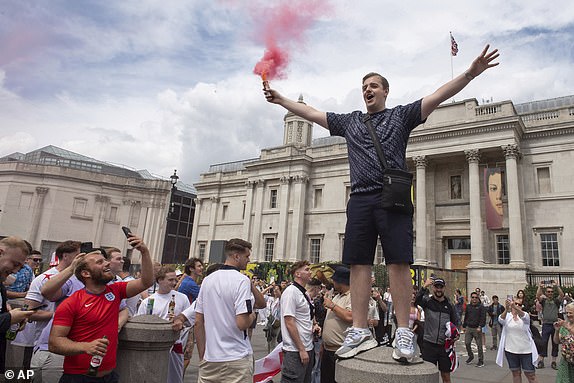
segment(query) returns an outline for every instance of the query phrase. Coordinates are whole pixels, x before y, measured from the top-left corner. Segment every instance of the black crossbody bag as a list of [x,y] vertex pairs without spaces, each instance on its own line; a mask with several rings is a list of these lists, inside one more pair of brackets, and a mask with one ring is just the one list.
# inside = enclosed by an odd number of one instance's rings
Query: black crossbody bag
[[370,120],[371,116],[367,114],[363,116],[363,122],[366,124],[381,164],[383,171],[383,188],[381,193],[382,197],[382,207],[386,210],[396,213],[408,215],[412,215],[414,210],[411,197],[411,191],[413,175],[409,172],[399,169],[388,168],[385,156]]

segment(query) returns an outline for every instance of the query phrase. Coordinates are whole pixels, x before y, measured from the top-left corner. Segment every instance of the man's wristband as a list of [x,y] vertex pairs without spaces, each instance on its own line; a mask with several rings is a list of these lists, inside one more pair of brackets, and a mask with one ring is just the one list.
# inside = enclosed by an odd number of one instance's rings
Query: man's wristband
[[474,76],[469,72],[465,72],[464,75],[466,78],[467,79],[470,81],[474,79],[476,77]]
[[330,307],[330,308],[332,311],[335,307],[336,305],[333,301]]

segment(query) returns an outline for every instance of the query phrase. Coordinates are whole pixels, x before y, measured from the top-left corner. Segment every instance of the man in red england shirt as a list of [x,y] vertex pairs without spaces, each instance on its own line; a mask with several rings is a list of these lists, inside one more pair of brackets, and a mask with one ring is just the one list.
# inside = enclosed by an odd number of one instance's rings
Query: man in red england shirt
[[[139,237],[131,236],[128,240],[142,255],[142,278],[126,282],[118,282],[110,285],[106,284],[115,277],[110,268],[110,263],[101,249],[96,249],[82,257],[78,262],[75,272],[76,277],[85,284],[85,288],[78,291],[59,305],[55,313],[49,340],[49,351],[65,356],[63,375],[59,383],[88,382],[97,382],[114,383],[119,381],[119,376],[113,370],[116,366],[116,354],[118,338],[118,319],[119,307],[122,299],[132,297],[142,292],[153,284],[153,267],[148,248]],[[103,357],[95,378],[87,376],[93,355]]]

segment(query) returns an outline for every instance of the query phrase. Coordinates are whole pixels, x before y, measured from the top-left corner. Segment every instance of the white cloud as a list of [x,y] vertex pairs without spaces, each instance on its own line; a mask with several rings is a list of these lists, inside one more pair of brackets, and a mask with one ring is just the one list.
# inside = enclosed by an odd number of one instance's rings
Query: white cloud
[[[0,156],[52,144],[103,160],[145,169],[168,178],[176,167],[184,182],[193,183],[212,164],[257,157],[261,149],[282,144],[284,109],[267,103],[262,96],[260,80],[250,72],[265,51],[255,27],[264,21],[253,19],[253,7],[263,3],[243,0],[153,1],[149,0],[78,4],[71,0],[62,0],[45,5],[13,2],[0,13],[0,46],[7,47],[0,58]],[[457,95],[456,99],[473,98],[522,102],[569,95],[574,87],[574,52],[574,3],[564,0],[551,3],[512,0],[503,3],[491,0],[471,3],[455,1],[354,2],[331,0],[332,9],[319,16],[299,45],[291,46],[287,80],[274,80],[271,85],[292,99],[303,93],[305,102],[322,110],[345,111],[363,109],[359,81],[366,72],[378,71],[390,80],[389,106],[404,103],[426,95],[451,78],[450,30],[459,44],[460,54],[453,59],[454,75],[463,71],[488,41],[501,50],[500,66],[486,73]],[[314,135],[326,135],[327,131],[317,128]],[[280,0],[273,0],[264,6],[281,4]]]

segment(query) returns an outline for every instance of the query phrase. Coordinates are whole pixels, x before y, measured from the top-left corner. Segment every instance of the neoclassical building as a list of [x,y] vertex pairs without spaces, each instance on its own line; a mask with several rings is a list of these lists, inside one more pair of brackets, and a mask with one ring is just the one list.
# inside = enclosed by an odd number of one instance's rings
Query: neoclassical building
[[[161,261],[166,233],[166,218],[170,212],[170,198],[173,192],[171,182],[152,175],[146,170],[137,171],[124,167],[110,164],[53,146],[49,146],[27,153],[14,153],[0,158],[0,236],[16,235],[28,240],[34,247],[42,252],[46,265],[50,255],[61,241],[70,239],[88,242],[93,242],[94,246],[116,246],[129,255],[132,251],[120,227],[129,226],[134,233],[143,236],[155,260]],[[135,251],[132,260],[139,264],[139,252]],[[185,252],[183,259],[187,258],[187,246]],[[188,242],[192,235],[190,227]]]
[[[574,272],[574,259],[566,252],[574,246],[574,96],[516,104],[511,101],[479,104],[475,98],[441,105],[426,121],[412,132],[407,151],[408,166],[415,175],[414,188],[415,264],[467,271],[469,286],[487,286],[490,291],[513,293],[526,284],[526,272]],[[220,241],[234,237],[242,237],[254,243],[253,260],[259,261],[308,259],[312,262],[340,260],[344,241],[345,209],[350,192],[349,171],[345,141],[337,136],[312,140],[312,124],[288,112],[284,119],[284,137],[282,146],[262,150],[259,158],[211,166],[195,185],[197,192],[196,210],[190,255],[208,258]],[[499,176],[499,225],[493,228],[487,221],[487,207],[491,196],[485,178],[493,169]],[[380,245],[375,260],[383,262]]]

